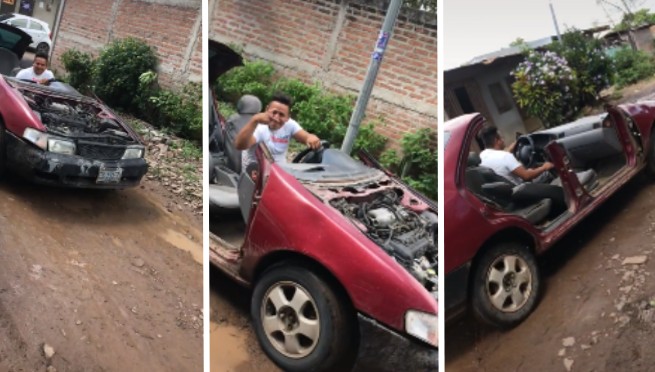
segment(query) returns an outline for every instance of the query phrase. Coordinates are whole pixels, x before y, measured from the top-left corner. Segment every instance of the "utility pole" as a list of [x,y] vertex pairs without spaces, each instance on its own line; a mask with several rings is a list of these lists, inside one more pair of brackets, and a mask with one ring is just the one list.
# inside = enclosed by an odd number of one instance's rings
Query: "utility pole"
[[552,4],[553,3],[549,1],[549,5],[553,21],[557,35],[558,40],[561,41],[561,37],[559,28],[555,13],[554,8]]
[[369,65],[365,81],[357,100],[341,149],[345,153],[350,154],[359,130],[360,125],[364,115],[382,59],[402,4],[402,0],[391,0]]

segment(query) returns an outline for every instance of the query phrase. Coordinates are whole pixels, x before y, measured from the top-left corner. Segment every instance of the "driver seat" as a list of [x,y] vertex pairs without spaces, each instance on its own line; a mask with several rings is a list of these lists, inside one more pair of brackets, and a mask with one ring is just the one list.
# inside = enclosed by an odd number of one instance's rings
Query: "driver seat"
[[[234,145],[234,140],[243,127],[248,123],[253,116],[261,111],[262,107],[262,103],[256,96],[250,95],[244,95],[239,100],[237,104],[237,112],[228,118],[226,125],[224,144],[228,167],[238,174],[242,172],[242,151],[236,149]],[[246,151],[251,151],[254,157],[254,147]]]

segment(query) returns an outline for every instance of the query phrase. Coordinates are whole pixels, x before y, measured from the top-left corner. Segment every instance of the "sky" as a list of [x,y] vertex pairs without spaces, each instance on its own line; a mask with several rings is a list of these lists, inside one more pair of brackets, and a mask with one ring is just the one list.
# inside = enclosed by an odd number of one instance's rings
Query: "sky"
[[[556,34],[549,6],[549,0],[443,0],[444,68],[449,69],[459,66],[477,56],[508,47],[510,43],[520,37],[527,41],[539,39]],[[596,0],[551,0],[561,32],[573,27],[580,29],[610,24],[610,19],[617,24],[623,16],[614,8],[606,6],[607,14]],[[647,8],[655,12],[655,0],[636,0],[637,9]]]

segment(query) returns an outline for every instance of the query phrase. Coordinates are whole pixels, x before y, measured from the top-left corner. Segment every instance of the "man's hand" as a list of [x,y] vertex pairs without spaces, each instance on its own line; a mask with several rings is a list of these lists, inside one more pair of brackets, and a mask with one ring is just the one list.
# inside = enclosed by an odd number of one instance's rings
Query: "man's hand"
[[43,85],[50,85],[51,79],[49,79],[43,78],[45,79],[41,79],[37,80],[37,83]]
[[544,171],[546,171],[550,170],[554,168],[554,164],[550,162],[544,162],[540,168],[543,168]]
[[256,123],[267,124],[270,122],[271,118],[268,112],[267,111],[265,112],[261,112],[254,115],[251,119],[251,121],[253,121]]
[[321,143],[320,138],[313,134],[309,134],[309,135],[306,140],[306,142],[305,144],[312,149],[315,150],[321,147]]

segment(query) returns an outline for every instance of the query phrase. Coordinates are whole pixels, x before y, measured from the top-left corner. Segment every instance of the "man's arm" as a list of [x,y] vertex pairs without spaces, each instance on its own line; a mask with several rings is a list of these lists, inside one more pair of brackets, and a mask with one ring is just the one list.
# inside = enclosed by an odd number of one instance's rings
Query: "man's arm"
[[240,131],[236,137],[234,143],[235,147],[239,150],[245,150],[251,147],[257,143],[256,139],[253,134],[259,123],[267,123],[269,119],[269,115],[265,112],[263,113],[259,113],[253,116],[250,120]]
[[529,181],[537,177],[541,174],[553,168],[554,166],[551,162],[546,162],[539,167],[535,168],[526,168],[522,165],[516,168],[512,172],[513,174],[519,177],[524,181]]
[[294,139],[299,142],[304,144],[309,147],[313,149],[318,149],[321,145],[319,137],[304,130],[301,129],[293,135]]

